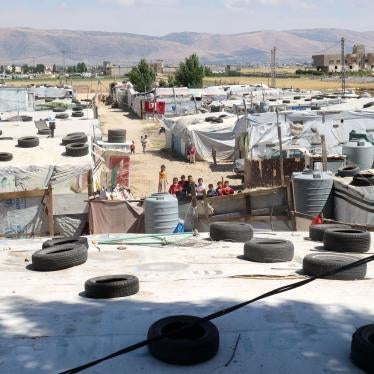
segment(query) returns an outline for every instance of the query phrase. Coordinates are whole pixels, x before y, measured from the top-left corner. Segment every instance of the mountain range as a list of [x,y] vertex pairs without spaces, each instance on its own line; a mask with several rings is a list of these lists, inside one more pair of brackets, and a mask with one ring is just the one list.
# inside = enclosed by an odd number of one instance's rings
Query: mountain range
[[105,60],[118,64],[133,64],[143,57],[149,60],[161,59],[170,64],[176,63],[192,53],[197,53],[204,63],[230,64],[261,63],[270,62],[270,48],[277,47],[277,59],[279,63],[310,62],[312,54],[329,53],[340,53],[340,37],[346,37],[346,49],[349,53],[354,43],[361,43],[366,45],[368,49],[374,50],[374,31],[360,32],[343,29],[306,29],[282,31],[267,30],[236,34],[217,34],[186,32],[171,33],[165,36],[152,36],[136,34],[92,31],[52,30],[43,30],[27,28],[0,28],[0,64],[17,64],[26,63],[30,65],[41,63],[71,64],[83,61],[89,64],[100,64]]

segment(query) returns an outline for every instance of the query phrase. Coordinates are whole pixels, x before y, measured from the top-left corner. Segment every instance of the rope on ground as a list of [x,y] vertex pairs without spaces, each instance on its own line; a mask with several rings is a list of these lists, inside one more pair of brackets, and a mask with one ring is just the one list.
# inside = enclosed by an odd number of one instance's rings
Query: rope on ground
[[74,374],[99,364],[105,361],[134,351],[146,346],[150,343],[164,339],[197,326],[204,322],[210,321],[231,313],[257,301],[301,287],[321,278],[332,276],[368,263],[374,261],[374,256],[370,256],[347,265],[335,270],[294,283],[284,286],[278,288],[263,294],[253,299],[232,306],[216,312],[201,318],[196,322],[174,330],[170,332],[162,334],[154,338],[144,340],[127,347],[102,358],[96,360],[80,366],[60,373],[61,374]]

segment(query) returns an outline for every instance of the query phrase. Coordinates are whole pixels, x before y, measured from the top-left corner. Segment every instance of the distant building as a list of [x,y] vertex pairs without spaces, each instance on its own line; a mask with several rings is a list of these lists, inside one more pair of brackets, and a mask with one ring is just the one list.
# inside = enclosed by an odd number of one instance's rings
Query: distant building
[[[362,70],[374,71],[374,53],[368,53],[366,54],[364,45],[359,44],[353,46],[353,50],[351,54],[346,54],[344,63],[346,71],[350,71],[355,72]],[[341,54],[323,54],[312,56],[313,62],[313,66],[319,71],[327,73],[334,73],[341,72],[343,64],[342,63]]]
[[128,75],[132,68],[132,66],[128,65],[115,65],[108,61],[104,61],[103,66],[103,74],[114,78],[124,77]]
[[164,61],[162,60],[158,60],[154,62],[152,62],[150,63],[150,67],[153,69],[156,74],[162,74],[164,71]]

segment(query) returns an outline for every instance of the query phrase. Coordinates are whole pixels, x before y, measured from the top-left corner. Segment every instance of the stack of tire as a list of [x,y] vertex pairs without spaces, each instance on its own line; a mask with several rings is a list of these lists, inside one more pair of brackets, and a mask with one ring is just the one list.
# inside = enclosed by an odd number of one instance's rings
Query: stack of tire
[[66,156],[75,157],[81,157],[89,154],[89,146],[87,143],[88,140],[86,134],[82,132],[74,132],[76,133],[71,133],[66,135],[62,140],[62,144],[65,145],[66,155]]
[[82,117],[84,116],[83,107],[79,105],[78,105],[72,108],[72,117],[78,117],[76,118]]
[[[357,255],[370,251],[371,237],[369,231],[354,229],[347,225],[335,224],[322,224],[320,225],[312,225],[310,228],[310,239],[316,241],[323,241],[323,246],[324,252],[315,253],[307,255],[303,260],[303,271],[306,275],[313,276],[319,276],[336,270],[359,260],[361,258]],[[366,264],[332,275],[324,277],[327,279],[344,280],[359,280],[365,278],[367,270],[367,265]]]
[[111,129],[109,130],[108,131],[108,143],[125,143],[126,141],[126,130],[124,129]]
[[32,269],[36,271],[55,271],[69,268],[83,264],[87,261],[88,253],[88,242],[86,238],[82,237],[78,238],[61,238],[49,240],[43,243],[42,249],[35,252],[32,256]]

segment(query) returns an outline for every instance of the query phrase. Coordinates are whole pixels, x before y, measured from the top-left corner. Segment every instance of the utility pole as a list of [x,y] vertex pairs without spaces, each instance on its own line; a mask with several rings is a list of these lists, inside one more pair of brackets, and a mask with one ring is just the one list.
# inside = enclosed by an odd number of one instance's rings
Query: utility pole
[[343,36],[341,39],[341,62],[342,66],[341,70],[342,80],[342,94],[344,97],[346,90],[346,84],[345,65],[345,40]]
[[63,50],[62,53],[62,59],[63,73],[63,77],[65,80],[66,68],[66,63],[65,50]]
[[276,88],[276,47],[274,47],[271,51],[271,86],[272,88]]

